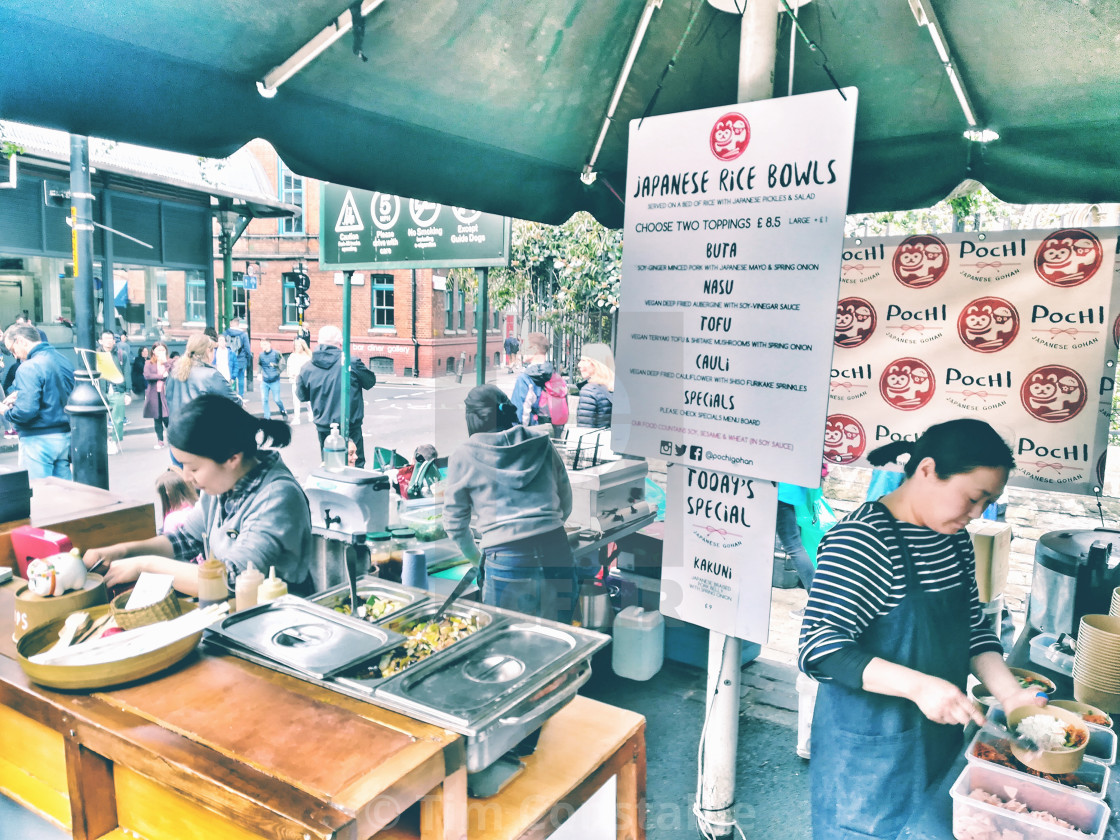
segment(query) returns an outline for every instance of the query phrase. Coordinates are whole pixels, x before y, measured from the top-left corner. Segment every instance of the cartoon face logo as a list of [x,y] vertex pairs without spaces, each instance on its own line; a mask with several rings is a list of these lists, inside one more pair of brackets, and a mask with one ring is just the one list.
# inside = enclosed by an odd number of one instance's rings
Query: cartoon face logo
[[983,353],[992,353],[1000,351],[1009,345],[1018,334],[1020,322],[1017,310],[1009,301],[995,297],[982,297],[967,304],[959,315],[957,324],[958,334],[962,342],[971,349]]
[[1113,326],[1112,333],[1114,344],[1117,348],[1120,348],[1120,315],[1118,315]]
[[716,158],[723,161],[731,161],[736,159],[745,151],[750,140],[750,125],[744,116],[735,112],[730,112],[719,118],[714,125],[710,134],[710,149]]
[[880,379],[880,394],[890,405],[901,410],[915,410],[927,404],[932,398],[934,391],[934,379],[931,369],[921,360],[913,358],[903,358],[895,361],[886,367]]
[[941,240],[931,235],[916,235],[908,237],[899,244],[892,259],[892,267],[897,281],[910,288],[924,288],[938,282],[946,273],[949,263],[949,250]]
[[1037,419],[1053,423],[1063,422],[1076,416],[1087,402],[1087,390],[1085,382],[1077,371],[1061,365],[1045,365],[1034,370],[1024,379],[1020,393],[1021,401],[1027,412]]
[[826,419],[824,446],[824,458],[830,462],[837,464],[848,464],[860,459],[866,447],[867,439],[863,427],[855,418],[841,414],[833,414]]
[[861,345],[873,334],[877,322],[875,310],[869,302],[856,296],[838,300],[834,337],[834,344],[839,347],[851,348]]
[[1034,259],[1036,273],[1048,284],[1060,287],[1070,287],[1079,285],[1089,280],[1101,266],[1103,259],[1103,250],[1100,242],[1094,234],[1084,229],[1062,229],[1048,236],[1039,246]]

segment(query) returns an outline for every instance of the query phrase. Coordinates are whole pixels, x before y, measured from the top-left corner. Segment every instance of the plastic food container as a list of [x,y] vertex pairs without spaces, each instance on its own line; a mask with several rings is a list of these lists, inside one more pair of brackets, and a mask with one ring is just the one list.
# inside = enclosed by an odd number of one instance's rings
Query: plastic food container
[[[1062,781],[1056,776],[1049,779],[1034,775],[1023,769],[1014,769],[981,757],[978,752],[988,749],[1001,753],[1009,760],[1016,763],[1012,755],[1009,741],[979,729],[966,750],[966,759],[970,763],[985,767],[994,767],[1013,774],[1016,778],[1050,786],[1059,790],[1074,792],[1094,798],[1103,799],[1107,790],[1110,776],[1110,768],[1102,764],[1094,762],[1083,762],[1076,772],[1067,777]],[[1082,786],[1075,786],[1074,780]]]
[[613,626],[612,667],[615,674],[628,679],[644,681],[649,679],[659,672],[663,664],[665,626],[663,616],[656,610],[644,610],[638,606],[630,606],[621,610],[615,618]]
[[1086,725],[1089,731],[1090,735],[1085,754],[1085,760],[1106,765],[1115,765],[1117,750],[1117,736],[1114,730],[1087,722]]
[[401,523],[414,530],[416,539],[422,542],[429,542],[442,539],[447,536],[443,524],[443,509],[442,505],[429,506],[412,509],[401,509],[397,515]]
[[[1005,831],[1024,840],[1100,840],[1104,835],[1112,811],[1103,801],[1067,788],[1062,789],[996,766],[970,763],[964,769],[950,791],[953,804],[953,832],[955,837],[998,837]],[[1007,801],[1013,798],[1033,811],[1044,811],[1075,826],[1077,830],[1069,830],[1022,813],[1018,813],[969,797],[974,790],[981,790]]]
[[1030,660],[1039,665],[1053,669],[1072,677],[1073,672],[1074,656],[1060,651],[1056,648],[1058,638],[1056,634],[1042,633],[1030,640]]

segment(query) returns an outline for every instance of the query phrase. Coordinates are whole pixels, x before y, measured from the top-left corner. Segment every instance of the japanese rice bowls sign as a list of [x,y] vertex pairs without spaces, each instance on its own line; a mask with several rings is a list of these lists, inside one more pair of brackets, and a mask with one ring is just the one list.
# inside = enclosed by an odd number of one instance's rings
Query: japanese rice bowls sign
[[1080,621],[1074,664],[1074,696],[1078,701],[1093,705],[1108,713],[1120,713],[1120,616],[1094,615],[1085,615]]

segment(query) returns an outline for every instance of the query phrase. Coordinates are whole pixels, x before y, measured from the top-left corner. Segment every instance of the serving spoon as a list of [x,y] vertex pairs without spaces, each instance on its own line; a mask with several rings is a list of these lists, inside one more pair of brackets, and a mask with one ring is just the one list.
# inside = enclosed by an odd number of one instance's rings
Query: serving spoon
[[438,622],[446,612],[451,605],[460,597],[474,580],[477,574],[477,567],[471,567],[463,576],[456,585],[452,592],[439,608],[430,621],[434,623]]

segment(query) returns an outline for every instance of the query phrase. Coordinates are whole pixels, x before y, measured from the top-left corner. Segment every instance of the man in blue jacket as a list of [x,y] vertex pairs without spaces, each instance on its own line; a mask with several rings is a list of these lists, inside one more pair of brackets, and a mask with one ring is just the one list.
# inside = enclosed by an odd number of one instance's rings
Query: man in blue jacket
[[230,353],[230,379],[236,386],[238,396],[243,398],[245,393],[247,368],[253,363],[248,334],[241,327],[241,320],[235,316],[224,333]]
[[0,405],[0,410],[18,431],[21,462],[27,470],[30,479],[49,477],[71,479],[71,439],[69,419],[64,409],[74,387],[74,371],[70,364],[46,342],[40,339],[39,331],[31,324],[17,324],[7,330],[4,337],[5,343],[20,363],[11,391]]

